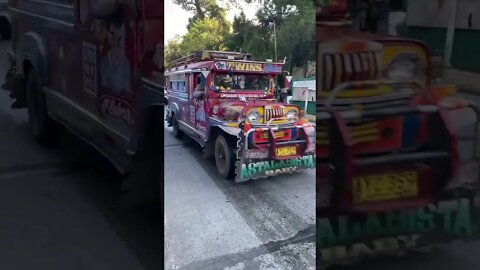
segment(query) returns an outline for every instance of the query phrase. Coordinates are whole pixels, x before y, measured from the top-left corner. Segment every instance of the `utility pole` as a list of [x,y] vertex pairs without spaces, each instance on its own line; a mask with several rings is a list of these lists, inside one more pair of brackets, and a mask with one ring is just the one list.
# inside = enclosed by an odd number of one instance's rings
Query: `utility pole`
[[274,36],[274,40],[275,56],[275,62],[277,62],[277,44],[276,33],[276,29],[275,18],[273,21]]

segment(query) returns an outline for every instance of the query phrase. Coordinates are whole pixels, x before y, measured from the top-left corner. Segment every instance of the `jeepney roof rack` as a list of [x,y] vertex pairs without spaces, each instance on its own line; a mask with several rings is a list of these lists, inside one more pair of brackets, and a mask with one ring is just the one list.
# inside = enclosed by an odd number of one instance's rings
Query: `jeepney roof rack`
[[252,60],[252,56],[247,53],[237,52],[221,51],[206,50],[202,51],[196,51],[191,54],[181,58],[175,60],[171,62],[170,68],[172,68],[180,66],[202,61],[215,60]]

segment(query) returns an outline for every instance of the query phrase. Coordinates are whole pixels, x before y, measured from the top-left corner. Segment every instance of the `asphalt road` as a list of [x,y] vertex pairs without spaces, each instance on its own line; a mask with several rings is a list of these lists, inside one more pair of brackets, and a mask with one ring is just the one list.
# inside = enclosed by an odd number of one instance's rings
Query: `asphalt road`
[[201,158],[201,148],[189,138],[180,140],[173,137],[171,128],[165,127],[165,251],[166,269],[239,269],[315,269],[315,246],[314,241],[315,225],[315,173],[313,169],[294,174],[250,181],[245,183],[237,183],[225,180],[217,173],[213,160]]
[[[141,211],[127,211],[119,206],[118,200],[120,196],[120,180],[108,162],[89,147],[66,132],[58,144],[50,148],[41,147],[33,142],[28,131],[26,111],[10,110],[11,101],[6,91],[0,89],[0,269],[28,270],[33,269],[63,270],[68,269],[128,270],[161,269],[163,263],[161,259],[163,250],[161,229],[162,221],[160,213],[151,209],[145,209]],[[6,48],[10,45],[6,42],[0,42],[0,76],[2,82],[6,69]]]

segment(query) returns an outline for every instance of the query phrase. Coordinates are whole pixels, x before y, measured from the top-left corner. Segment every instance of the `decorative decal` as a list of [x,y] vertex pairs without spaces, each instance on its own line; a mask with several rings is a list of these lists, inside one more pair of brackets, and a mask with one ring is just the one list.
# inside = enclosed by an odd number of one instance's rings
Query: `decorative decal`
[[301,168],[315,168],[315,160],[314,155],[309,155],[298,158],[283,160],[273,160],[254,162],[250,163],[246,162],[243,164],[241,164],[241,170],[240,179],[249,179],[254,178],[260,176],[275,176],[280,174],[291,173],[295,172]]
[[195,123],[196,109],[194,105],[190,105],[190,121],[193,123]]
[[108,33],[110,47],[105,55],[101,60],[100,66],[102,86],[109,90],[114,95],[118,95],[122,94],[126,95],[134,93],[132,92],[130,80],[130,64],[126,54],[125,43],[126,28],[124,24],[117,26],[114,24],[110,24]]
[[270,64],[265,64],[263,70],[263,72],[268,73],[281,73],[282,71],[282,66],[278,65]]
[[262,65],[263,64],[258,63],[254,63],[236,62],[227,62],[227,66],[228,68],[232,68],[233,71],[247,71],[260,72],[263,70]]
[[266,95],[264,94],[251,94],[233,93],[221,93],[220,96],[222,98],[242,98],[240,97],[247,98],[262,98]]
[[96,46],[92,44],[86,43],[84,41],[82,51],[83,75],[83,90],[96,96],[97,94],[97,72],[96,68],[97,62],[97,53]]
[[216,62],[215,64],[215,68],[219,70],[227,70],[227,66],[225,62]]
[[128,102],[120,98],[112,96],[105,95],[100,98],[100,111],[103,115],[112,117],[120,119],[131,125],[134,123],[133,110]]

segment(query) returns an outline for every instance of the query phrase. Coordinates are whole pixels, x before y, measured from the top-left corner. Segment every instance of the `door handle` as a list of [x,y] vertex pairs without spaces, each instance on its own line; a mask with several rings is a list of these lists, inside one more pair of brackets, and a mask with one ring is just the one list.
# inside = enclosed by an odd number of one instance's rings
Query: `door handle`
[[469,13],[468,20],[468,24],[469,28],[472,28],[473,22],[472,24],[473,19],[472,21],[473,18],[472,13]]

